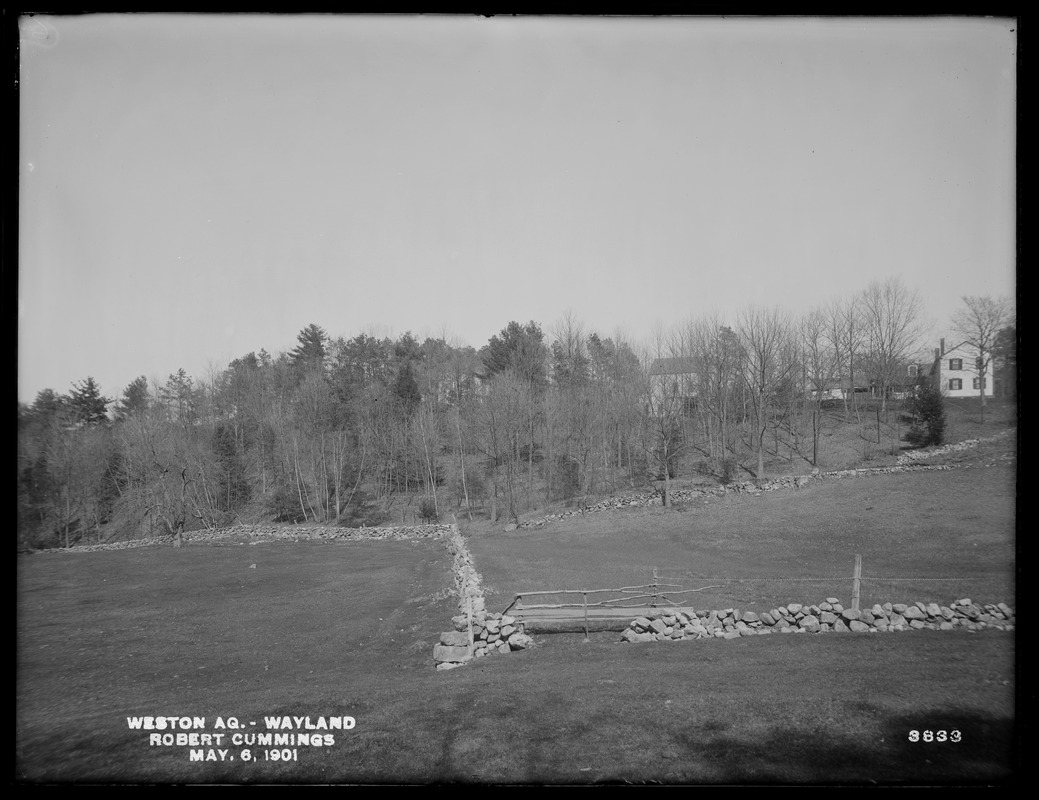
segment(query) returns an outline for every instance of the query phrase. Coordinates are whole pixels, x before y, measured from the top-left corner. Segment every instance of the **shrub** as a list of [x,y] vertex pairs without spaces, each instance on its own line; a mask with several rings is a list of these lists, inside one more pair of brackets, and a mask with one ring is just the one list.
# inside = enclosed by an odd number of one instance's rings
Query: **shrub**
[[419,506],[419,514],[425,523],[434,523],[438,521],[438,515],[436,503],[432,497],[425,497],[421,499]]
[[268,514],[272,515],[275,522],[303,522],[306,518],[301,508],[298,496],[291,488],[285,485],[280,485],[270,492],[266,500],[266,509]]
[[735,458],[726,458],[721,461],[719,477],[721,483],[728,484],[735,480],[739,474],[739,467]]
[[560,455],[556,461],[555,484],[560,496],[567,499],[576,495],[580,488],[580,470],[579,463],[574,459],[565,455]]
[[385,510],[381,508],[364,490],[357,490],[350,496],[350,503],[342,506],[339,517],[339,527],[357,528],[362,526],[371,527],[377,526],[387,521],[391,515]]
[[906,402],[906,410],[910,413],[903,419],[911,425],[905,439],[911,444],[917,447],[942,444],[946,425],[946,418],[943,398],[939,390],[929,383],[918,386],[913,394]]

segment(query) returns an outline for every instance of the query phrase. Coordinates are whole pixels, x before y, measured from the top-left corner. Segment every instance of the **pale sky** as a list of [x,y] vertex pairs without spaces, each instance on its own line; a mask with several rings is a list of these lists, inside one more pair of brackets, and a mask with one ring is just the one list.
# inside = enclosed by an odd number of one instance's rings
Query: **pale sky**
[[43,387],[63,392],[90,374],[113,399],[139,374],[162,380],[181,367],[199,380],[249,351],[288,351],[302,328],[315,322],[334,337],[361,334],[435,336],[479,348],[511,320],[539,322],[547,333],[568,312],[587,329],[648,342],[654,331],[712,312],[731,317],[744,305],[781,305],[797,313],[896,275],[921,293],[936,336],[944,336],[962,295],[1013,295],[1016,290],[1016,21],[1010,18],[648,19],[184,15],[137,14],[23,18],[21,34],[18,399],[29,403]]

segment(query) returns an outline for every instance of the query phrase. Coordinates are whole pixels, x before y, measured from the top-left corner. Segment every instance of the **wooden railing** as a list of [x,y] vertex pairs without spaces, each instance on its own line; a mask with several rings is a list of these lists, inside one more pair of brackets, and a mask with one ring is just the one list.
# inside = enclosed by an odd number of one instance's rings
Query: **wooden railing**
[[[719,586],[709,586],[696,589],[684,589],[678,584],[659,583],[654,575],[654,583],[637,586],[603,589],[555,590],[525,592],[517,594],[503,613],[507,614],[511,611],[518,616],[522,616],[526,611],[537,610],[570,610],[583,612],[585,635],[588,636],[588,609],[615,609],[654,608],[662,606],[676,607],[680,605],[673,598],[714,588]],[[540,597],[546,596],[580,596],[580,602],[547,603],[527,605],[523,603],[523,598]],[[620,595],[599,599],[589,600],[589,595],[604,595]]]

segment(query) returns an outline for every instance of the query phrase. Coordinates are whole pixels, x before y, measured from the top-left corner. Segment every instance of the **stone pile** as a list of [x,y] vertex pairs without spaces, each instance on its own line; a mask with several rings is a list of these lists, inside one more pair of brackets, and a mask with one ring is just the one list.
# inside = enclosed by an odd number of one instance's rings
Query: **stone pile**
[[473,616],[472,625],[472,644],[470,648],[469,627],[469,616],[465,614],[454,617],[455,630],[441,633],[440,644],[434,648],[434,658],[438,670],[451,669],[462,665],[473,659],[497,653],[508,653],[533,646],[533,639],[524,633],[522,622],[508,615],[482,612]]
[[452,568],[459,601],[459,614],[452,619],[454,630],[442,633],[439,644],[434,647],[433,657],[437,670],[446,670],[461,666],[474,658],[529,648],[534,641],[523,632],[522,623],[510,616],[487,612],[483,595],[482,578],[475,569],[473,557],[468,549],[464,538],[454,525],[451,530],[446,539],[447,547],[453,558]]
[[828,598],[817,605],[790,604],[764,612],[742,611],[734,608],[693,612],[688,609],[659,609],[635,619],[622,635],[622,640],[630,642],[719,638],[728,639],[771,633],[890,632],[920,629],[947,630],[960,629],[975,630],[988,628],[1014,630],[1015,612],[1004,603],[979,605],[966,598],[955,601],[948,606],[918,602],[912,604],[894,603],[876,604],[870,609],[857,610],[844,607],[837,598]]

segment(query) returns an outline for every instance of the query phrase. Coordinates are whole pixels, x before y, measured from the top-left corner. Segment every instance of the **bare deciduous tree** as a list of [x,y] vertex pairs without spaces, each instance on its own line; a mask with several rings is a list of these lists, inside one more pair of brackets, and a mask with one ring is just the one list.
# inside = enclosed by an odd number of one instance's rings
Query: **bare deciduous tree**
[[962,296],[964,307],[952,319],[952,330],[964,340],[977,354],[976,368],[978,373],[978,379],[982,422],[984,422],[985,406],[985,392],[997,336],[1004,327],[1013,324],[1014,316],[1013,307],[1009,297],[994,297]]
[[803,386],[811,394],[812,450],[811,464],[816,467],[818,458],[818,442],[822,405],[832,387],[840,382],[841,364],[837,342],[833,334],[832,317],[826,310],[814,309],[801,319],[799,327],[799,343],[805,375]]
[[687,346],[695,367],[697,410],[703,421],[707,442],[708,453],[715,469],[723,479],[729,478],[734,470],[736,452],[732,431],[738,421],[737,400],[737,378],[742,360],[740,345],[735,333],[716,314],[688,325],[686,331]]
[[887,394],[899,376],[904,374],[905,364],[917,354],[923,334],[923,325],[921,317],[922,299],[917,291],[907,288],[897,277],[881,282],[873,282],[862,293],[861,300],[867,345],[865,354],[872,378],[881,393],[881,410],[886,410]]
[[858,419],[858,409],[855,382],[857,364],[864,346],[864,329],[861,296],[853,296],[846,299],[836,299],[827,306],[828,337],[834,349],[834,355],[838,365],[838,375],[841,385],[846,420],[849,417],[848,396],[851,395],[852,408]]
[[752,432],[752,444],[757,455],[757,477],[760,482],[764,477],[764,441],[768,426],[768,413],[770,405],[780,390],[790,379],[796,363],[792,325],[786,313],[779,308],[765,309],[751,307],[741,311],[738,316],[736,330],[744,356],[742,373],[754,414],[754,428]]
[[679,459],[689,444],[684,417],[687,399],[694,393],[692,371],[685,365],[692,364],[680,335],[665,336],[662,332],[657,332],[654,352],[646,361],[646,378],[643,388],[642,447],[649,459],[658,469],[663,483],[662,498],[664,506],[671,506],[671,476]]

